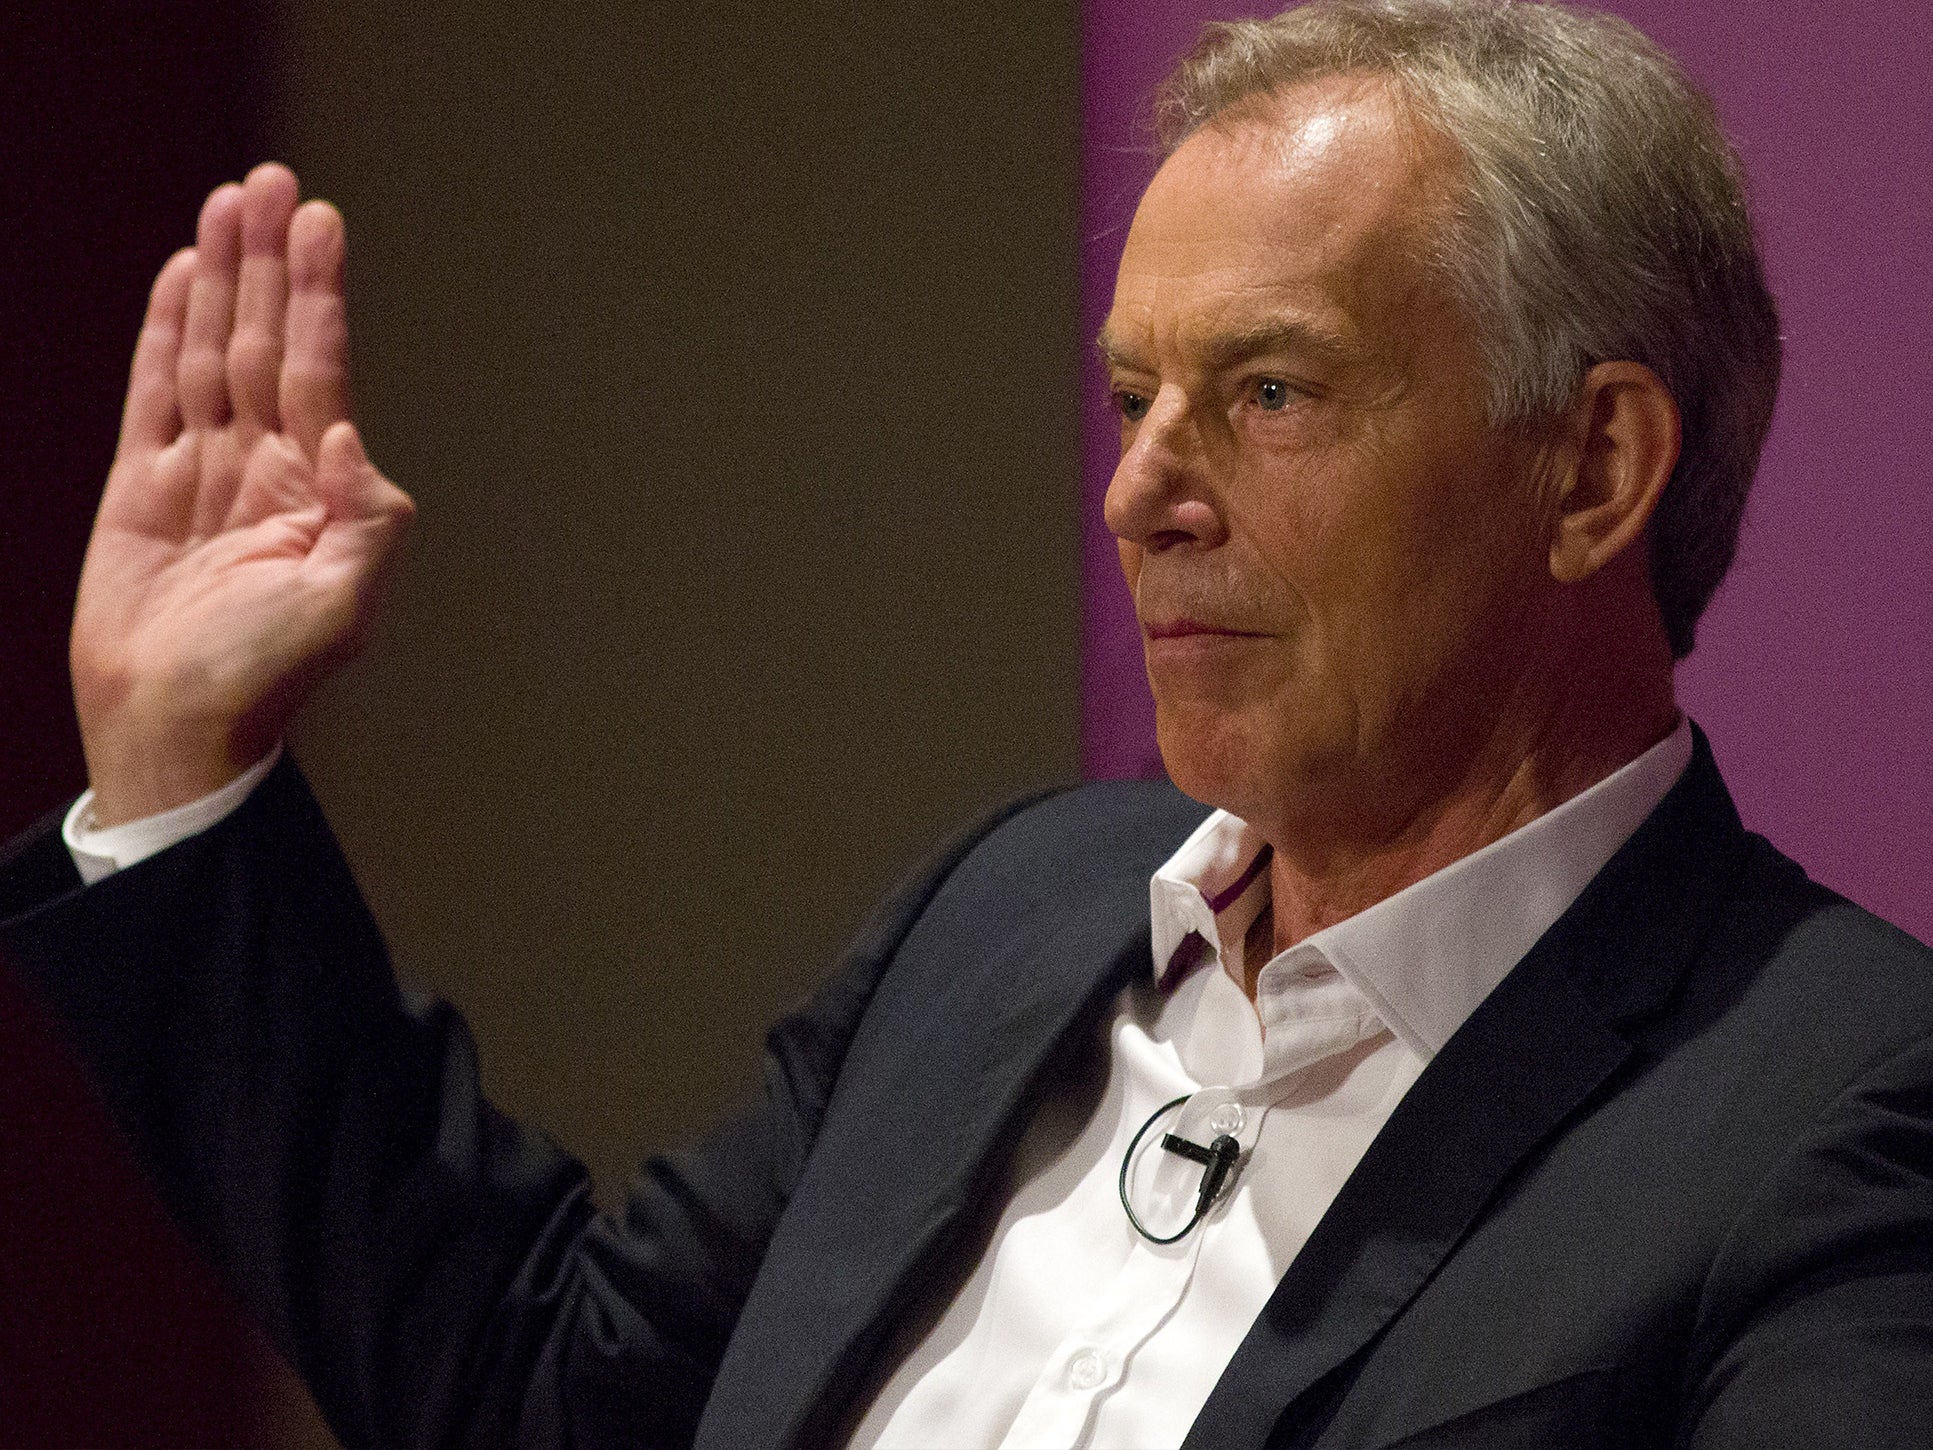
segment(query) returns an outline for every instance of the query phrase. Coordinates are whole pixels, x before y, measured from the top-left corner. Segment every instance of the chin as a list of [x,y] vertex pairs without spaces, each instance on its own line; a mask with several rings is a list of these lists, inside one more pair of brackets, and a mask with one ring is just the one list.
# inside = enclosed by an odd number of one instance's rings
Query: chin
[[1157,742],[1169,777],[1180,790],[1198,801],[1248,818],[1267,791],[1262,782],[1271,774],[1269,757],[1275,753],[1262,747],[1245,721],[1221,711],[1170,707],[1157,700]]
[[1163,761],[1172,782],[1192,799],[1227,811],[1264,830],[1276,829],[1314,809],[1327,809],[1354,778],[1355,717],[1322,711],[1322,701],[1268,699],[1243,709],[1197,700],[1165,700],[1156,696],[1156,735]]

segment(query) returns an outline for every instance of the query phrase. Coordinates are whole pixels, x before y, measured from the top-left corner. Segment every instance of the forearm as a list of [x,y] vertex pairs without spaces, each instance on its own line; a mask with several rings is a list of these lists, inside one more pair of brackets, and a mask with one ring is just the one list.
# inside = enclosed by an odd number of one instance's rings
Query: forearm
[[769,1034],[764,1088],[690,1149],[646,1164],[621,1220],[594,1214],[582,1169],[546,1140],[501,1116],[480,1095],[470,1037],[452,1008],[408,1000],[314,801],[286,761],[222,824],[84,889],[51,828],[26,855],[0,865],[0,942],[69,1022],[106,1095],[186,1226],[261,1315],[309,1383],[338,1433],[349,1445],[679,1443],[689,1439],[772,1233],[808,1158],[849,1043],[906,933],[959,861],[1013,808],[963,834],[874,913],[828,985]]
[[[502,1118],[480,1098],[468,1032],[448,1007],[407,1002],[392,978],[382,944],[296,771],[284,765],[231,821],[97,885],[47,900],[0,925],[8,955],[66,1019],[108,1100],[178,1215],[307,1376],[338,1432],[350,1443],[439,1443],[468,1422],[480,1343],[532,1256],[566,1255],[591,1218],[582,1170],[546,1142]],[[568,1312],[568,1302],[539,1306],[539,1313]]]

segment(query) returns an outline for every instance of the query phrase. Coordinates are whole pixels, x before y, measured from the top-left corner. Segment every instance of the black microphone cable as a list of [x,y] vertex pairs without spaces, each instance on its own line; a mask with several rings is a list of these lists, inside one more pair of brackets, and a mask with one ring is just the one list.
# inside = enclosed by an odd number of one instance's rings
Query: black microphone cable
[[1136,1132],[1124,1155],[1118,1182],[1120,1201],[1130,1223],[1139,1234],[1153,1244],[1166,1245],[1178,1242],[1200,1223],[1222,1190],[1241,1153],[1240,1143],[1230,1134],[1220,1134],[1205,1147],[1171,1133],[1163,1135],[1160,1145],[1164,1150],[1205,1166],[1194,1213],[1182,1230],[1165,1237],[1154,1235],[1141,1223],[1130,1203],[1128,1179],[1135,1152],[1144,1137],[1160,1118],[1189,1101],[1194,1094],[1190,1093],[1177,1098],[1157,1109]]

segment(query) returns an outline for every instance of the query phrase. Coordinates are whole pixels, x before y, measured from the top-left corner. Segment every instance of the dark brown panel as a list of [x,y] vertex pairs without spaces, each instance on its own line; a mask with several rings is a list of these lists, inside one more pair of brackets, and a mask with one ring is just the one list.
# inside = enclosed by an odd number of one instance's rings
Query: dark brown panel
[[288,159],[348,214],[358,387],[374,456],[419,498],[419,538],[391,625],[372,655],[329,695],[299,743],[407,973],[456,997],[477,1024],[491,1089],[585,1155],[608,1192],[648,1148],[682,1137],[753,1081],[761,1025],[815,983],[871,898],[940,835],[988,803],[1076,770],[1075,321],[1076,24],[1072,5],[430,6],[303,0],[286,62]]

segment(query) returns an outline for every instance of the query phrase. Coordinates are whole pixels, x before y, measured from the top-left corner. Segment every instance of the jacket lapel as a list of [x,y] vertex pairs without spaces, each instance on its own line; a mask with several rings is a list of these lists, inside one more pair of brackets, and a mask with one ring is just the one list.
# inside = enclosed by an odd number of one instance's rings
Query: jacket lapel
[[[1058,1053],[1085,1045],[1122,986],[1150,964],[1146,866],[1136,856],[1098,881],[1017,880],[1007,873],[942,892],[901,947],[852,1043],[810,1160],[775,1235],[715,1382],[695,1443],[717,1450],[816,1444],[842,1422],[884,1336],[921,1290],[924,1274],[959,1237],[1020,1135]],[[1169,851],[1203,810],[1168,791],[1173,801],[1153,835]]]
[[1313,1444],[1353,1376],[1348,1366],[1419,1293],[1515,1168],[1619,1070],[1634,1050],[1623,1029],[1665,1006],[1742,860],[1746,838],[1700,731],[1690,767],[1659,807],[1578,900],[1467,1020],[1407,1094],[1290,1267],[1212,1393],[1185,1442],[1186,1450]]

